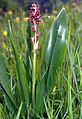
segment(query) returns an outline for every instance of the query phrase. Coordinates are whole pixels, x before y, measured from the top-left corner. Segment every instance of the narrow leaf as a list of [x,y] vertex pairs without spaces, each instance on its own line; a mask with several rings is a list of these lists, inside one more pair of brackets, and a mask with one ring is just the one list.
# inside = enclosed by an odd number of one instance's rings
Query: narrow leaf
[[[11,24],[10,24],[10,21],[8,21],[9,35],[10,36],[10,41],[13,49],[13,52],[15,57],[15,61],[16,61],[16,69],[17,69],[17,74],[18,74],[18,83],[20,88],[20,92],[23,93],[21,95],[24,95],[24,97],[23,100],[25,100],[26,104],[29,103],[29,85],[28,85],[28,81],[26,76],[26,71],[25,70],[24,64],[22,63],[22,60],[19,57],[18,53],[13,41],[14,40],[14,37],[11,37],[11,35],[10,34],[12,34],[11,32],[13,31],[11,30]],[[21,92],[21,88],[23,92]],[[23,94],[24,93],[24,94]]]

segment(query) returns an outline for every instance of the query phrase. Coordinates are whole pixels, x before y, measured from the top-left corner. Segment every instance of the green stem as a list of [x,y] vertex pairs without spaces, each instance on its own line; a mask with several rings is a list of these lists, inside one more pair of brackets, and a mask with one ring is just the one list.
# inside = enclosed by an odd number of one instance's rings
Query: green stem
[[36,78],[35,73],[36,75],[35,71],[36,73],[36,54],[34,52],[33,61],[33,77],[32,84],[33,82],[32,93],[33,103],[33,107],[34,109],[35,99],[35,90]]
[[35,107],[35,91],[36,79],[36,31],[35,33],[35,40],[33,46],[33,66],[32,79],[32,98],[33,106],[33,110]]
[[73,115],[72,106],[72,98],[71,89],[72,85],[71,87],[72,82],[71,80],[72,78],[72,76],[71,71],[69,66],[68,69],[68,105],[69,115],[69,119],[73,119]]

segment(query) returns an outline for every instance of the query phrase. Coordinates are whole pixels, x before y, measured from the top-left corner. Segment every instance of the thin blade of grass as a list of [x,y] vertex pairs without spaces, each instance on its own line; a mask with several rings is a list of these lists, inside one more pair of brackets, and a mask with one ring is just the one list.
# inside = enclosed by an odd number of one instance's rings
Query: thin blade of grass
[[16,119],[20,119],[21,112],[23,103],[21,102],[19,109],[17,114]]

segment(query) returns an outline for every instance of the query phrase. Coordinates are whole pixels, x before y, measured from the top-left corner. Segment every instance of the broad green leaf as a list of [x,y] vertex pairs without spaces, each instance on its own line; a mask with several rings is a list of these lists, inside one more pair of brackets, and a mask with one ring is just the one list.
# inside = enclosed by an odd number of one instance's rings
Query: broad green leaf
[[55,80],[59,79],[58,78],[58,76],[61,70],[61,66],[63,63],[64,58],[65,54],[66,46],[66,39],[67,41],[66,37],[67,33],[66,28],[66,18],[64,9],[63,8],[62,13],[60,20],[61,22],[59,24],[58,31],[56,39],[56,41],[55,45],[53,49],[53,52],[50,65],[49,69],[49,73],[47,83],[47,88],[49,92],[50,88],[53,88],[55,83]]
[[[37,108],[40,107],[41,103],[39,102],[43,102],[43,97],[47,94],[49,94],[50,90],[54,87],[55,81],[58,80],[58,76],[61,70],[61,65],[63,64],[64,56],[65,56],[66,42],[67,39],[66,38],[67,33],[66,24],[66,15],[64,7],[60,12],[52,25],[50,30],[48,34],[47,40],[45,41],[43,53],[42,60],[42,78],[44,75],[44,78],[42,79],[44,83],[44,79],[45,81],[45,88],[43,89],[47,89],[45,90],[42,89],[41,91],[41,87],[39,83],[38,85],[36,95],[36,104],[38,104],[36,110],[40,112],[38,113],[41,113],[43,109],[41,108]],[[38,94],[40,98],[40,100],[38,100],[38,99]],[[41,83],[42,85],[44,84],[42,83]],[[43,106],[43,103],[42,104]]]

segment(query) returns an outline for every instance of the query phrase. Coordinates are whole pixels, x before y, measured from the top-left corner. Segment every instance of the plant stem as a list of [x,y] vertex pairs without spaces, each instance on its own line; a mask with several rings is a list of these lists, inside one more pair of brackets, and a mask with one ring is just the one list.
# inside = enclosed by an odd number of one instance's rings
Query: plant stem
[[33,78],[32,83],[33,83],[32,87],[33,85],[32,90],[32,96],[33,104],[33,108],[34,110],[35,98],[35,90],[36,78],[35,73],[36,75],[35,71],[36,73],[36,54],[34,52],[33,61]]
[[[36,33],[35,31],[35,36],[34,41],[35,39],[33,46],[33,66],[32,79],[32,97],[33,109],[35,108],[35,91],[36,79]],[[36,27],[36,26],[35,25],[35,27]]]
[[68,105],[69,115],[69,119],[73,119],[72,104],[72,97],[71,90],[71,86],[72,80],[71,82],[72,77],[72,73],[71,72],[70,67],[68,67]]

